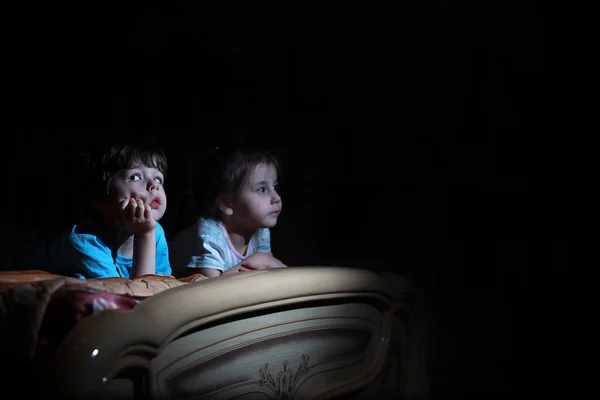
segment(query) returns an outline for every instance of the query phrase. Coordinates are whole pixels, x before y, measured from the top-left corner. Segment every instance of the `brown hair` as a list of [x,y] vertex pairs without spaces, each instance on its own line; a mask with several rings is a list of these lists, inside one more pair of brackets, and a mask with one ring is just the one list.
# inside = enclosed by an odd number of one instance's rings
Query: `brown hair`
[[197,166],[194,174],[193,191],[198,216],[220,220],[221,216],[220,210],[217,204],[217,199],[220,195],[233,196],[239,189],[248,173],[259,164],[273,165],[280,175],[280,164],[274,155],[267,151],[263,151],[253,148],[225,147],[227,148],[218,148],[214,151],[204,156]]
[[118,172],[127,169],[140,165],[155,168],[165,176],[167,171],[167,158],[162,149],[156,146],[148,145],[138,145],[130,143],[119,143],[91,148],[84,152],[80,153],[80,169],[78,172],[80,178],[78,182],[80,191],[84,196],[104,196],[108,194],[108,186],[112,177]]

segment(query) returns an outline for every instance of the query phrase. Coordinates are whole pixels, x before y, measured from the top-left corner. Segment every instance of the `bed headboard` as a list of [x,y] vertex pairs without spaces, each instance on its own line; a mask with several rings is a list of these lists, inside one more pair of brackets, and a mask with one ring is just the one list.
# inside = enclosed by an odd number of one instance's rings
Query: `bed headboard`
[[46,384],[50,393],[60,398],[245,399],[318,399],[342,396],[421,399],[429,397],[425,363],[423,319],[420,302],[409,282],[396,275],[382,276],[363,269],[313,266],[247,272],[192,283],[164,291],[145,300],[130,311],[107,310],[83,319],[65,338],[49,368]]

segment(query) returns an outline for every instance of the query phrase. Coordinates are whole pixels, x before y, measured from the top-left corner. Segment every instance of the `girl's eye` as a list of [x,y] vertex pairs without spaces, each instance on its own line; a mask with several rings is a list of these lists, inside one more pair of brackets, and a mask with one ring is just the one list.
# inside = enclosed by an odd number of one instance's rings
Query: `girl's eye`
[[264,193],[266,192],[266,188],[264,187],[262,187],[258,189],[259,194],[260,193]]
[[141,177],[139,175],[135,174],[133,175],[132,175],[127,179],[131,181],[136,181],[141,179]]
[[163,182],[162,178],[158,177],[154,178],[154,181],[160,184],[164,183]]

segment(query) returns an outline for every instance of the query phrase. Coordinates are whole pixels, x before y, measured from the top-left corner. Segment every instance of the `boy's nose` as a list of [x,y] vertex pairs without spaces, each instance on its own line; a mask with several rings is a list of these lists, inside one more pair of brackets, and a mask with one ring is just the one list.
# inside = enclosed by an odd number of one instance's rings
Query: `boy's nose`
[[148,186],[148,190],[151,191],[155,190],[159,190],[160,187],[158,183],[154,181],[151,181]]

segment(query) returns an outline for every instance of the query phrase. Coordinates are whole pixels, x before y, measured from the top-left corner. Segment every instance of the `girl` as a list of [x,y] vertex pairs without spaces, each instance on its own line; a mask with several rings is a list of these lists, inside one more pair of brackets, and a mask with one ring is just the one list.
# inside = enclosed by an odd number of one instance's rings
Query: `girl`
[[286,267],[271,254],[270,229],[274,227],[282,210],[282,201],[277,191],[279,163],[271,154],[252,149],[234,149],[219,149],[206,156],[200,170],[203,177],[195,179],[194,197],[197,209],[194,223],[178,233],[170,243],[171,265],[176,276],[188,276],[195,273],[200,273],[208,277],[213,277],[247,270]]

